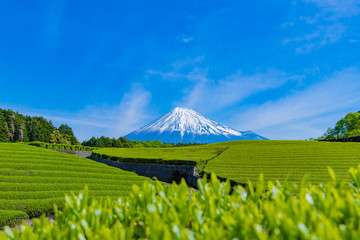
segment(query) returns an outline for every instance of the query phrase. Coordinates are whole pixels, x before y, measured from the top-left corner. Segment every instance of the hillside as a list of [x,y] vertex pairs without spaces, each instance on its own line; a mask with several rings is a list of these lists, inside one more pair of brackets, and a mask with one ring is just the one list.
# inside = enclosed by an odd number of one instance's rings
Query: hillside
[[48,215],[54,212],[54,203],[62,209],[64,202],[64,194],[72,191],[77,192],[83,189],[86,184],[89,188],[91,194],[95,196],[107,196],[114,197],[127,196],[133,184],[142,184],[144,180],[148,180],[148,178],[138,176],[135,173],[123,171],[88,159],[31,146],[25,144],[5,143],[0,143],[0,226],[17,222],[21,219],[39,216],[44,213]]
[[105,159],[109,159],[124,162],[150,163],[167,164],[192,165],[196,165],[197,162],[201,160],[209,160],[217,156],[226,149],[226,146],[218,145],[220,146],[202,145],[197,146],[181,147],[157,148],[102,148],[94,150],[92,156]]
[[300,184],[304,176],[309,176],[309,180],[313,183],[319,183],[329,181],[329,176],[327,168],[329,166],[335,171],[339,179],[346,179],[348,176],[348,168],[357,166],[360,162],[360,143],[341,143],[327,142],[305,141],[277,141],[273,140],[263,141],[252,141],[238,141],[218,143],[201,146],[184,147],[184,152],[176,150],[180,148],[152,149],[102,149],[94,151],[98,153],[106,154],[108,158],[117,157],[120,162],[122,157],[129,161],[137,162],[137,158],[158,159],[165,161],[173,160],[191,161],[208,160],[204,172],[209,173],[214,172],[218,177],[229,179],[239,183],[245,183],[249,180],[256,182],[260,174],[263,173],[266,180],[284,180],[288,177],[289,182]]
[[330,180],[328,172],[327,166],[331,167],[336,173],[339,179],[346,179],[349,177],[348,170],[351,167],[356,167],[360,162],[360,145],[357,143],[339,143],[327,142],[305,141],[242,141],[240,142],[235,142],[225,151],[218,157],[211,161],[206,165],[205,172],[209,173],[213,172],[220,177],[230,179],[236,182],[245,183],[249,180],[253,181],[257,181],[259,174],[263,173],[266,180],[278,180],[282,181],[287,179],[292,183],[300,184],[304,176],[308,176],[311,183],[323,183]]

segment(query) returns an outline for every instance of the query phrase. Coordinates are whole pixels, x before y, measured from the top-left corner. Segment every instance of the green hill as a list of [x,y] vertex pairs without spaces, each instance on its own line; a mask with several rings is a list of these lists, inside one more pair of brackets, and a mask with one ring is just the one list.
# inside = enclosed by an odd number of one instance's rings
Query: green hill
[[141,184],[149,178],[141,177],[132,172],[128,172],[83,158],[68,154],[57,152],[23,144],[7,143],[0,143],[0,227],[7,224],[14,224],[22,219],[29,217],[37,217],[44,213],[48,215],[53,213],[55,204],[61,209],[64,204],[64,196],[71,191],[77,192],[85,188],[86,184],[89,188],[91,194],[99,197],[103,196],[118,197],[128,195],[133,184]]
[[316,183],[327,182],[329,178],[327,167],[328,165],[336,172],[338,179],[346,179],[348,176],[348,168],[360,165],[360,143],[343,143],[308,141],[277,141],[273,140],[263,141],[252,141],[241,141],[227,142],[198,146],[178,148],[154,149],[101,149],[95,150],[96,156],[119,161],[138,162],[178,163],[192,165],[187,162],[195,163],[201,160],[208,160],[204,170],[207,174],[213,172],[219,177],[229,179],[239,183],[245,183],[249,180],[256,182],[260,173],[263,173],[266,180],[285,180],[287,177],[290,182],[296,183],[300,183],[304,176],[308,175],[311,182]]
[[256,182],[260,173],[264,174],[265,180],[277,180],[284,181],[287,177],[290,182],[301,183],[303,177],[307,175],[311,183],[322,183],[330,180],[327,168],[327,166],[331,167],[336,173],[339,179],[345,179],[349,177],[348,170],[350,167],[354,167],[360,164],[360,143],[354,143],[318,142],[316,141],[241,141],[231,143],[226,151],[206,165],[205,172],[209,173],[214,172],[217,176],[230,179],[236,182],[245,183],[249,180]]
[[203,160],[209,160],[217,156],[226,149],[226,146],[220,145],[198,145],[196,146],[180,147],[158,148],[105,148],[97,149],[93,151],[93,156],[95,157],[112,160],[123,162],[152,163],[163,164],[191,165],[196,165],[198,161]]

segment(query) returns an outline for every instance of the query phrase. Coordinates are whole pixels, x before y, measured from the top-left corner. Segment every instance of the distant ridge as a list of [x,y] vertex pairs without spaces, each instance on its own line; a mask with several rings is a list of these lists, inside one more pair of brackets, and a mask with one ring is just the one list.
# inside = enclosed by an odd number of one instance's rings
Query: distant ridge
[[207,118],[191,109],[177,107],[168,113],[133,132],[127,135],[126,134],[127,139],[132,140],[144,141],[153,140],[151,141],[158,140],[168,143],[210,143],[239,140],[267,140],[267,138],[261,136],[251,131],[239,131]]

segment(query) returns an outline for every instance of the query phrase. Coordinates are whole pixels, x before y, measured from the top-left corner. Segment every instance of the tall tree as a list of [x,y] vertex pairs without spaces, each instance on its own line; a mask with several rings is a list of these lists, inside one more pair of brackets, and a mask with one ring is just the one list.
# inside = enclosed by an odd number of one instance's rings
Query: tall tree
[[[56,128],[53,125],[51,121],[48,121],[42,117],[37,117],[25,116],[15,112],[11,110],[6,110],[0,109],[0,142],[21,142],[36,141],[49,142],[51,135]],[[69,126],[65,125],[61,125],[60,128],[64,137],[69,143],[76,144],[77,140],[72,130]]]
[[345,137],[360,136],[360,110],[359,112],[352,113],[354,112],[349,113],[343,118],[338,121],[333,129],[329,128],[323,137],[326,139],[341,138]]
[[64,135],[64,138],[68,140],[69,142],[70,140],[70,143],[74,145],[78,143],[78,141],[75,136],[72,130],[72,128],[65,124],[62,124],[58,129],[60,133],[60,134]]

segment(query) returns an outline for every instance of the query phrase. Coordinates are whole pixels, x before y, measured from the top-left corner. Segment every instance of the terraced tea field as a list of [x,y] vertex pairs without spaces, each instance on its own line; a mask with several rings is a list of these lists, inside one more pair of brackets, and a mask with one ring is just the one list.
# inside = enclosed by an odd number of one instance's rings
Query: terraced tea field
[[303,177],[307,174],[311,183],[317,183],[326,182],[330,180],[329,174],[327,168],[329,165],[334,171],[339,179],[345,179],[349,177],[348,171],[350,167],[356,166],[360,164],[360,143],[354,143],[318,142],[312,141],[240,141],[228,143],[229,148],[218,157],[211,161],[206,165],[205,172],[209,173],[213,172],[220,177],[227,178],[240,183],[245,183],[249,180],[256,182],[260,173],[263,173],[265,180],[284,180],[288,177],[288,181],[300,184]]
[[287,178],[291,182],[299,184],[305,175],[309,175],[309,180],[314,183],[326,182],[330,179],[327,167],[328,165],[336,172],[338,179],[343,179],[348,177],[348,169],[360,164],[360,143],[347,143],[304,141],[276,141],[272,140],[262,141],[253,141],[241,141],[227,142],[205,145],[178,148],[136,149],[100,149],[94,151],[98,156],[117,161],[140,162],[146,160],[157,163],[172,162],[176,164],[187,164],[189,161],[194,164],[199,160],[209,160],[206,165],[205,172],[209,173],[213,172],[218,176],[222,178],[227,178],[240,183],[245,183],[249,180],[256,182],[260,174],[263,173],[266,180],[283,180]]
[[216,145],[205,145],[184,147],[162,148],[104,148],[98,149],[93,151],[93,156],[101,158],[106,159],[123,162],[153,163],[162,164],[196,165],[197,161],[202,160],[208,160],[214,158],[228,147],[221,144]]
[[150,180],[147,178],[138,176],[135,173],[123,171],[91,160],[68,154],[57,152],[23,144],[14,144],[0,143],[0,227],[6,224],[14,224],[20,220],[30,217],[37,217],[44,213],[48,215],[53,213],[54,209],[54,204],[61,208],[64,203],[64,195],[70,191],[77,192],[84,189],[85,185],[89,186],[90,193],[95,196],[107,196],[114,197],[127,196],[129,193],[133,184],[142,184],[144,180]]

